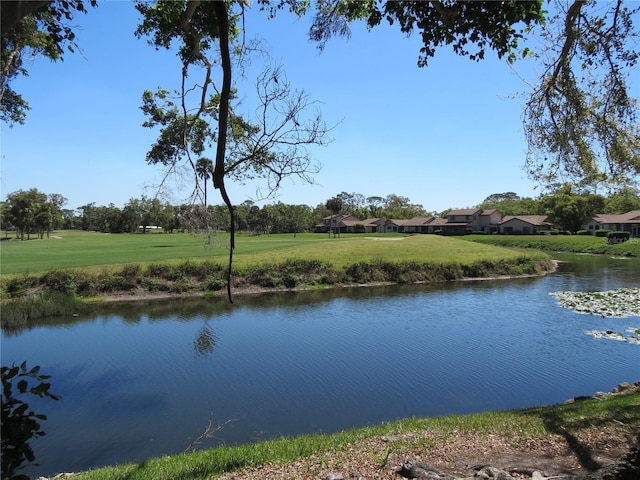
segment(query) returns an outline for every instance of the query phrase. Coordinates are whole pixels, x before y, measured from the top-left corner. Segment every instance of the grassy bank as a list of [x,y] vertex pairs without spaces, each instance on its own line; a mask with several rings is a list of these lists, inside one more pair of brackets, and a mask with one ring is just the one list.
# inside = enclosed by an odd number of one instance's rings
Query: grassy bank
[[640,239],[632,239],[621,244],[608,245],[606,238],[589,235],[555,235],[551,236],[531,235],[470,235],[459,238],[487,245],[501,246],[511,248],[519,248],[534,249],[551,252],[584,253],[623,257],[640,257]]
[[[561,438],[579,439],[605,431],[622,437],[629,436],[640,429],[640,392],[630,394],[610,396],[602,400],[586,400],[569,404],[520,410],[420,419],[414,418],[326,435],[310,435],[293,438],[281,438],[250,445],[228,446],[172,456],[150,459],[138,464],[130,464],[84,472],[73,477],[79,480],[115,480],[210,479],[225,473],[263,465],[277,465],[300,462],[307,458],[329,452],[352,462],[378,462],[381,468],[385,466],[391,451],[396,459],[404,455],[427,456],[438,446],[460,438],[472,438],[488,447],[497,438],[513,447],[531,451],[533,445]],[[383,436],[388,437],[388,441],[374,443],[373,449],[362,448],[370,439],[378,439]],[[323,472],[317,471],[313,478],[320,478]],[[309,478],[303,475],[295,478]]]

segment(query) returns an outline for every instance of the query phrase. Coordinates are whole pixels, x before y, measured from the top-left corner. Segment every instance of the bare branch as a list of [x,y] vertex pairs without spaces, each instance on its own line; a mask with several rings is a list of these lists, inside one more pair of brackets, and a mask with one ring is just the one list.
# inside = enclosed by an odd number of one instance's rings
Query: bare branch
[[212,438],[227,425],[236,420],[233,419],[229,419],[222,423],[215,426],[213,426],[213,421],[214,420],[210,419],[202,434],[201,434],[195,439],[191,443],[182,453],[186,453],[194,451],[202,442],[204,440]]

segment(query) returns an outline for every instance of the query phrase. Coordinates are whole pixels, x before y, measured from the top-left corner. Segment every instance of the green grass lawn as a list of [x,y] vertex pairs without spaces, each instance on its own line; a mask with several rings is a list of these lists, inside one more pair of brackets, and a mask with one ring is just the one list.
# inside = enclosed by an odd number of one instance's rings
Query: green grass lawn
[[[229,234],[212,234],[209,243],[204,235],[154,233],[150,234],[107,234],[79,231],[60,231],[53,233],[49,239],[34,239],[27,241],[5,240],[0,243],[0,272],[4,275],[27,273],[38,273],[59,269],[99,267],[101,269],[135,263],[144,264],[159,262],[168,263],[192,259],[211,260],[226,264],[229,251]],[[236,237],[236,247],[233,264],[238,268],[250,265],[279,263],[289,259],[315,259],[340,267],[355,263],[375,260],[396,261],[420,261],[469,263],[480,260],[497,260],[503,258],[512,258],[522,253],[495,246],[465,242],[459,238],[424,235],[405,237],[389,235],[368,236],[360,235],[343,235],[337,239],[321,234],[280,234],[258,236],[240,235]]]

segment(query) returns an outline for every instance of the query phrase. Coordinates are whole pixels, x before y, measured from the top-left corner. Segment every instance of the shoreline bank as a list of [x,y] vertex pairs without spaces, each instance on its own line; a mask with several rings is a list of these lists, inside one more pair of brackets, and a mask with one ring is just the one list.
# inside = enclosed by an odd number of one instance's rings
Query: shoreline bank
[[[64,270],[52,271],[39,275],[23,275],[4,280],[2,285],[3,301],[2,325],[19,325],[42,317],[75,314],[81,305],[134,302],[178,298],[218,298],[227,296],[227,276],[224,266],[211,262],[186,260],[178,265],[158,264],[146,266],[135,264],[126,265],[118,271],[95,272],[80,270]],[[555,271],[558,264],[545,255],[524,255],[491,260],[477,260],[466,264],[406,261],[402,262],[387,262],[380,260],[356,263],[339,268],[318,260],[288,260],[278,264],[257,265],[233,272],[231,297],[281,292],[353,288],[402,284],[432,284],[448,282],[464,282],[536,277]]]
[[[458,282],[491,281],[503,281],[519,279],[543,277],[556,271],[558,262],[554,261],[555,267],[539,274],[509,275],[485,277],[470,277],[451,280],[429,281],[420,281],[408,283],[392,282],[377,282],[350,284],[329,285],[320,287],[316,286],[304,286],[292,288],[271,288],[256,286],[232,287],[232,298],[238,296],[257,295],[276,293],[322,290],[331,290],[388,286],[399,285],[421,285]],[[170,292],[140,292],[136,293],[124,292],[101,296],[95,301],[89,299],[89,303],[121,303],[145,301],[193,298],[220,298],[228,296],[226,290],[204,291],[180,293]]]

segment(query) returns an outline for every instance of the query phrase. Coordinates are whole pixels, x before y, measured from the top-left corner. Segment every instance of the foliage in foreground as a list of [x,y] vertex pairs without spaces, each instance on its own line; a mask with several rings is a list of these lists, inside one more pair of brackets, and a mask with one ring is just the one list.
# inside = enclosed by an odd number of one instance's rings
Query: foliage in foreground
[[30,444],[30,440],[46,435],[41,429],[40,421],[48,419],[45,415],[35,413],[22,398],[27,393],[39,397],[58,401],[59,397],[49,392],[51,384],[46,382],[51,376],[39,374],[41,367],[37,366],[28,370],[25,361],[19,366],[14,365],[10,367],[2,366],[1,370],[2,384],[2,439],[1,443],[2,461],[1,477],[5,479],[18,480],[26,479],[30,477],[18,473],[25,463],[34,461],[35,457]]
[[[429,432],[428,437],[446,438],[451,435],[470,433],[477,435],[496,435],[507,436],[514,442],[525,442],[527,438],[544,438],[552,434],[570,435],[586,430],[614,424],[631,432],[640,428],[640,392],[611,396],[603,400],[585,400],[571,404],[520,410],[429,418],[410,418],[368,427],[344,431],[329,435],[308,435],[292,438],[280,438],[250,445],[226,446],[185,454],[150,459],[141,463],[103,468],[81,473],[74,477],[80,480],[108,479],[113,480],[209,479],[223,473],[269,463],[282,464],[330,450],[337,451],[347,451],[354,443],[384,435],[402,437],[402,433]],[[400,439],[389,442],[388,446],[394,448],[397,442],[407,442]]]

